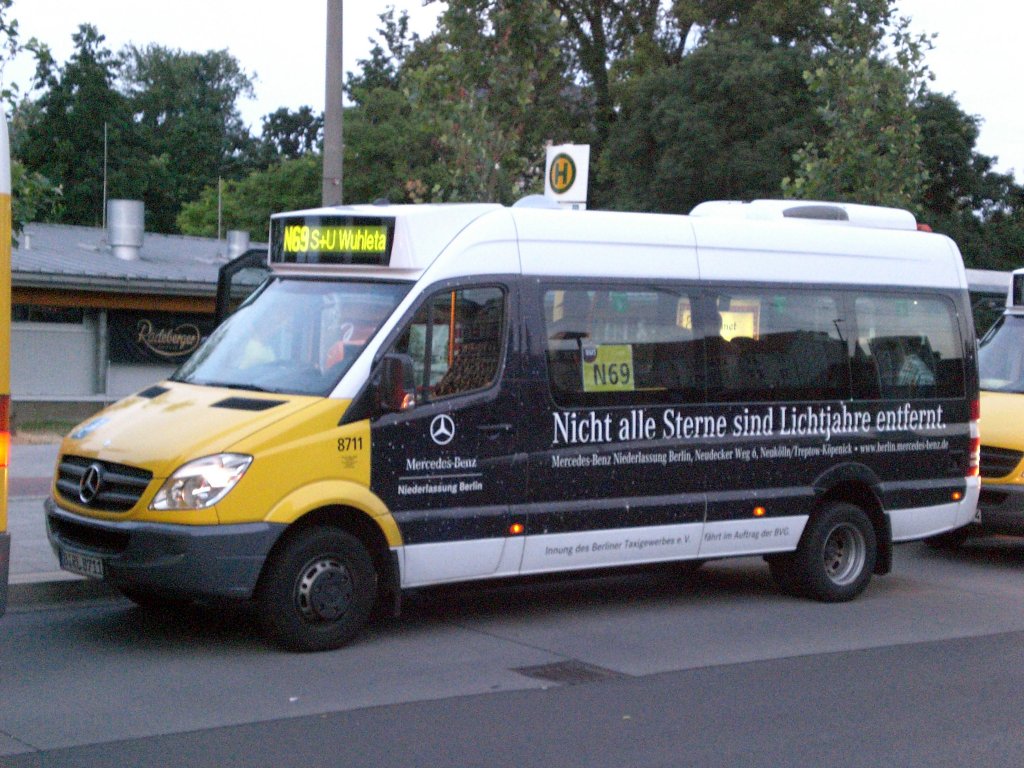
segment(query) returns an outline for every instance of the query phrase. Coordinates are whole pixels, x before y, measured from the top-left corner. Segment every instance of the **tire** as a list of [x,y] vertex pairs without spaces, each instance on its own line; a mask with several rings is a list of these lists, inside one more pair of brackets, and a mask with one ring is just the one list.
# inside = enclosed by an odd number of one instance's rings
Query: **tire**
[[340,647],[357,635],[367,622],[377,598],[377,576],[370,553],[358,538],[340,529],[329,527],[314,527],[297,532],[284,541],[281,547],[272,554],[257,590],[257,610],[266,635],[287,650],[305,652],[329,650]]
[[841,602],[851,600],[864,591],[871,577],[877,557],[877,542],[874,528],[867,516],[858,506],[844,502],[831,503],[811,517],[793,557],[791,578],[797,591],[804,596],[824,602]]

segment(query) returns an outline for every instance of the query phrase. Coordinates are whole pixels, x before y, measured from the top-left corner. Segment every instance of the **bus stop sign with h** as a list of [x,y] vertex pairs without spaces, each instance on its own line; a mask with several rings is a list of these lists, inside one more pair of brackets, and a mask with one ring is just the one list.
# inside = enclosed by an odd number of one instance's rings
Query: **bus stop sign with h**
[[590,145],[569,145],[547,146],[545,182],[545,196],[555,201],[562,207],[580,210],[586,209],[589,178],[589,163]]

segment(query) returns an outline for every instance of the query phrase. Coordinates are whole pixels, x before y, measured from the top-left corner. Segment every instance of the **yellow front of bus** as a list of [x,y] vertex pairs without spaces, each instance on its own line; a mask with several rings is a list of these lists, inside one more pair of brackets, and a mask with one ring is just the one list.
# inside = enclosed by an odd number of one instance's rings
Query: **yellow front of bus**
[[275,275],[217,330],[174,376],[119,402],[79,426],[63,441],[47,513],[49,537],[63,569],[108,581],[143,605],[170,598],[253,597],[265,562],[284,531],[298,521],[342,514],[357,516],[385,554],[401,544],[398,529],[383,503],[370,490],[371,443],[368,419],[346,416],[352,401],[331,395],[409,291],[412,283],[363,272],[357,274]]
[[[1019,301],[1014,302],[1011,290],[1011,301],[1007,310],[985,335],[979,346],[979,368],[981,392],[981,428],[982,436],[980,468],[982,483],[976,527],[987,533],[1024,535],[1024,308]],[[1015,275],[1014,284],[1021,283],[1024,277]]]

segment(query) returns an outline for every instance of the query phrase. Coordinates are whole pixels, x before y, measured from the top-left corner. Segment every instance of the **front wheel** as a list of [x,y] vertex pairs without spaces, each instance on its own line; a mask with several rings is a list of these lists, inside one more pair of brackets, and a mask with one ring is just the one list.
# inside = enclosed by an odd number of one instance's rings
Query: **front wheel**
[[292,534],[272,556],[263,575],[257,595],[258,611],[266,633],[288,651],[319,651],[337,648],[349,641],[363,628],[375,604],[377,593],[376,573],[371,556],[361,541],[347,532],[332,527],[315,527]]
[[877,542],[874,528],[864,511],[852,504],[837,501],[812,516],[791,562],[793,583],[804,596],[826,602],[839,602],[851,600],[865,590],[873,572],[877,555]]

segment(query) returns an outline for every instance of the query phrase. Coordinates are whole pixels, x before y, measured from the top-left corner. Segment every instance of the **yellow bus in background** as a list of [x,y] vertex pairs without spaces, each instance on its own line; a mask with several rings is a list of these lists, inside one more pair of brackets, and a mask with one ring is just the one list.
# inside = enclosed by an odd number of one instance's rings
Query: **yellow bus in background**
[[5,117],[0,113],[0,616],[6,612],[9,577],[10,553],[10,537],[8,531],[8,473],[11,437],[10,422],[10,351],[11,329],[11,245],[12,225],[11,202],[11,179],[8,131]]
[[944,545],[957,545],[973,531],[988,534],[1024,535],[1024,439],[1021,428],[1024,418],[1024,345],[1020,342],[1024,336],[1024,268],[1011,273],[1004,312],[981,339],[979,349],[979,369],[981,393],[981,411],[984,415],[984,433],[980,457],[982,485],[975,525],[940,537],[937,542]]

